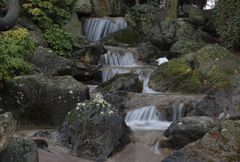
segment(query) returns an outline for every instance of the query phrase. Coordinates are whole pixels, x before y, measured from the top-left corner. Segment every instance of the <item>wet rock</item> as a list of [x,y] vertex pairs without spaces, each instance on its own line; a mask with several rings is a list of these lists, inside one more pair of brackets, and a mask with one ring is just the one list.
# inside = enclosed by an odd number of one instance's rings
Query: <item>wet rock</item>
[[101,95],[98,94],[89,101],[79,103],[75,109],[69,113],[64,123],[60,129],[61,138],[63,143],[67,144],[77,155],[85,158],[97,161],[103,161],[107,159],[112,153],[114,153],[130,142],[130,130],[126,125],[123,118],[118,114],[118,110],[104,100]]
[[16,122],[13,117],[12,113],[8,113],[10,112],[2,114],[0,116],[0,138],[1,136],[0,145],[0,153],[4,151],[8,146],[11,140],[16,128]]
[[33,123],[38,125],[45,124],[55,125],[60,125],[63,121],[68,111],[75,107],[76,103],[89,99],[89,94],[88,87],[77,81],[69,76],[63,76],[53,77],[49,78],[42,75],[31,75],[27,76],[20,76],[13,79],[7,82],[4,88],[1,92],[2,101],[1,103],[4,111],[8,111],[12,112],[19,123]]
[[107,93],[108,92],[125,91],[140,93],[142,92],[143,86],[142,82],[139,79],[137,74],[128,73],[126,74],[120,74],[116,75],[110,80],[103,83],[96,88],[96,91],[101,92]]
[[240,121],[238,120],[232,121],[234,120],[227,120],[222,122],[216,126],[201,139],[195,142],[190,144],[179,150],[174,152],[174,153],[163,160],[161,161],[164,162],[198,162],[207,161],[218,162],[223,161],[221,162],[235,161],[239,161],[240,159],[240,152],[239,148],[240,144],[239,136],[240,130]]
[[212,118],[202,116],[200,117],[195,116],[193,117],[185,117],[178,120],[172,123],[168,129],[164,132],[164,135],[169,138],[169,142],[172,143],[173,147],[176,148],[180,148],[203,137],[206,133],[214,127],[214,122]]
[[18,137],[14,137],[11,141],[8,147],[5,151],[1,153],[0,157],[0,161],[5,162],[38,162],[38,155],[37,148],[34,142],[28,139]]
[[[123,106],[121,107],[125,113],[132,110],[137,109],[151,105],[155,105],[157,110],[161,113],[161,118],[168,121],[173,121],[181,118],[186,116],[195,108],[197,103],[202,100],[204,96],[202,95],[194,95],[172,94],[149,94],[131,93],[123,94],[119,94],[111,98],[111,96],[105,99],[112,103],[117,105],[118,103]],[[120,101],[118,102],[114,102],[114,98],[116,98],[116,101]],[[122,100],[117,100],[117,99],[121,99]],[[116,97],[119,96],[119,98]]]
[[165,92],[168,91],[172,92],[195,93],[213,93],[221,89],[226,88],[230,88],[233,84],[234,77],[237,70],[239,66],[240,59],[236,56],[232,54],[224,48],[220,46],[215,44],[216,45],[208,45],[199,50],[195,53],[191,53],[180,58],[172,60],[158,67],[152,74],[150,80],[150,87],[157,91]]

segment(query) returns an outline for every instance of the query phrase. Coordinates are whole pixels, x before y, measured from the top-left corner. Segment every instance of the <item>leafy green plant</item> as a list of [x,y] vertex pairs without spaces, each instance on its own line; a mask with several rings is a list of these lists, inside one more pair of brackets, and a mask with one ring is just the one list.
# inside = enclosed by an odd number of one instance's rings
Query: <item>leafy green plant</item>
[[22,5],[23,7],[23,13],[32,19],[42,30],[44,34],[44,36],[48,43],[48,45],[60,55],[65,57],[69,56],[70,53],[72,49],[73,38],[71,34],[71,33],[64,31],[62,28],[65,24],[70,18],[72,9],[72,6],[75,1],[76,0],[24,0]]
[[49,25],[54,24],[62,25],[63,24],[70,18],[72,6],[75,0],[24,0],[23,5],[22,3],[24,14],[25,14],[30,17],[37,23],[38,23],[40,27],[45,29],[49,27]]
[[49,45],[53,50],[57,51],[58,54],[65,57],[68,57],[73,48],[72,43],[73,45],[73,37],[71,33],[67,32],[60,28],[56,24],[45,31],[44,35]]
[[0,40],[0,80],[4,80],[9,79],[14,76],[17,75],[26,73],[30,68],[31,67],[25,60],[33,51],[36,47],[36,43],[31,39],[27,30],[23,28],[19,28],[11,30],[4,32],[2,32]]

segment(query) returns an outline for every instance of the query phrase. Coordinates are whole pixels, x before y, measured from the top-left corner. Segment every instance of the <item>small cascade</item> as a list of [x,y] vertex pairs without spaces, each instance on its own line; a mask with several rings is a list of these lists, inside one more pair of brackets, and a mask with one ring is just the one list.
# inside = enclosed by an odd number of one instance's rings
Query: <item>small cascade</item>
[[108,47],[108,51],[105,55],[104,53],[104,58],[106,66],[111,67],[106,69],[102,71],[102,80],[103,82],[109,80],[115,76],[117,74],[125,74],[130,72],[130,70],[129,68],[135,67],[137,66],[137,62],[136,64],[133,53],[131,53],[131,52],[118,49],[115,49]]
[[138,74],[140,81],[142,81],[143,85],[143,93],[159,93],[149,88],[148,84],[150,79],[150,76],[153,70],[154,70],[152,67],[142,66],[136,63],[134,56],[134,54],[128,50],[122,48],[112,47],[106,46],[106,49],[108,49],[108,51],[104,56],[105,63],[106,65],[103,71],[102,72],[102,81],[104,82],[111,79],[112,78],[117,74],[125,74],[131,72]]
[[124,18],[120,17],[116,18],[110,18],[104,17],[106,18],[90,18],[85,21],[84,26],[84,31],[86,36],[89,41],[97,41],[110,34],[119,30],[123,29],[127,27],[127,23]]
[[174,104],[173,109],[173,114],[172,112],[173,116],[172,119],[173,117],[173,121],[179,120],[182,116],[183,114],[182,113],[184,105],[184,103],[179,103],[181,104]]
[[125,118],[125,120],[126,124],[134,130],[164,130],[168,128],[171,123],[166,121],[161,121],[161,113],[157,110],[155,106],[151,105],[152,106],[147,106],[140,109],[135,110],[128,112]]
[[117,66],[136,66],[137,64],[136,65],[135,60],[133,54],[134,53],[129,52],[119,53],[108,51],[104,56],[106,65]]
[[155,91],[149,87],[149,83],[152,70],[151,72],[147,73],[140,72],[139,75],[140,82],[141,80],[143,83],[143,93],[160,93]]

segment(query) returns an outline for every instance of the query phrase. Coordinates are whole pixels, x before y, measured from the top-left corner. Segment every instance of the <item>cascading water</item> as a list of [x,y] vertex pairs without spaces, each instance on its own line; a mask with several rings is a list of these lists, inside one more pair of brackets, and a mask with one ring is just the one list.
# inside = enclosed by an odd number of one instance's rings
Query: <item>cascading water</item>
[[123,74],[131,72],[138,74],[140,81],[144,82],[143,83],[143,93],[159,93],[149,88],[148,84],[150,79],[150,76],[153,70],[153,68],[152,67],[142,66],[136,63],[134,56],[134,54],[128,50],[120,48],[106,47],[108,50],[108,51],[104,56],[105,61],[106,65],[104,70],[102,72],[102,80],[103,82],[109,80],[115,76],[117,74]]
[[102,71],[102,80],[105,81],[109,80],[115,76],[117,74],[123,74],[131,72],[125,67],[129,67],[129,68],[137,66],[137,65],[134,58],[133,53],[130,52],[116,51],[113,52],[109,50],[104,56],[105,62],[108,67],[109,67]]
[[138,109],[128,112],[125,118],[125,121],[128,126],[131,127],[132,130],[164,130],[168,128],[171,123],[166,121],[161,121],[161,113],[158,111],[157,110],[155,106],[151,105],[152,106],[147,106],[140,109]]
[[104,18],[90,18],[85,21],[84,26],[84,31],[86,36],[89,41],[97,41],[106,36],[112,33],[125,28],[127,27],[127,23],[124,18],[120,17],[116,18],[110,18],[106,17]]
[[172,112],[173,118],[172,116],[173,121],[178,120],[182,117],[183,113],[182,115],[183,106],[184,108],[184,103],[179,103],[181,104],[174,104],[173,109],[173,114]]

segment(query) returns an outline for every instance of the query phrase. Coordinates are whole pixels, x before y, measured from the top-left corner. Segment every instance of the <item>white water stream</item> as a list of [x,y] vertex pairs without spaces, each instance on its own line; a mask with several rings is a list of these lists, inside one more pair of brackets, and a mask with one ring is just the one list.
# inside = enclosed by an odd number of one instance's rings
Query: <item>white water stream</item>
[[88,40],[93,41],[97,41],[112,33],[125,28],[127,27],[127,23],[124,18],[120,17],[115,18],[105,17],[103,18],[91,18],[87,19],[84,23],[84,31],[86,36]]
[[126,124],[134,130],[164,130],[168,128],[170,126],[171,122],[164,121],[160,120],[162,119],[161,114],[156,108],[155,106],[151,105],[152,106],[147,106],[142,108],[131,111],[128,112],[125,118],[125,120]]

